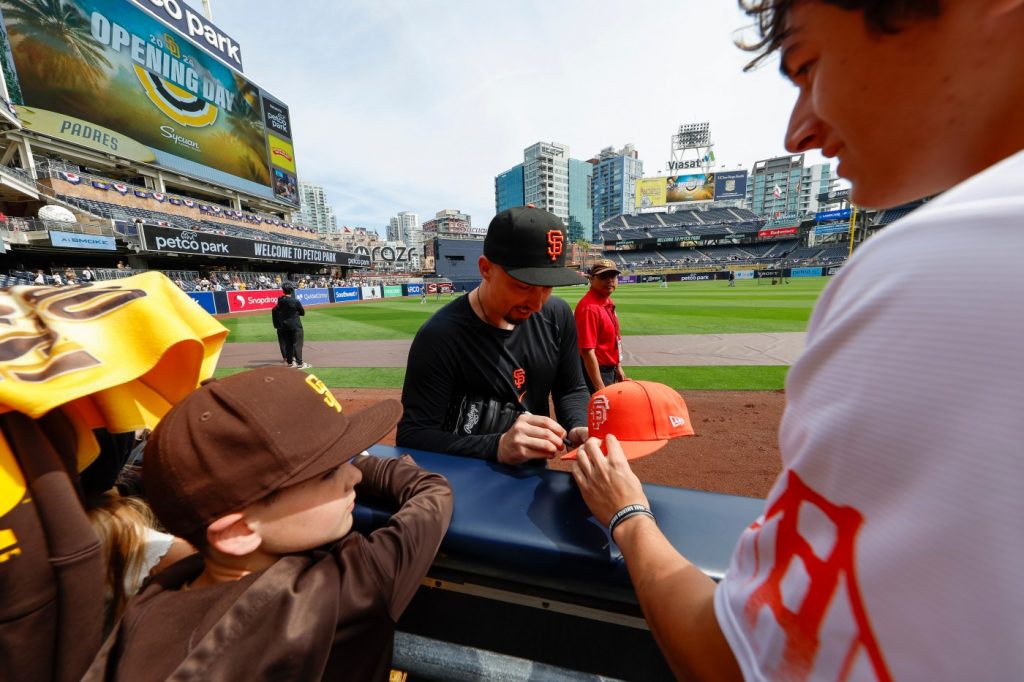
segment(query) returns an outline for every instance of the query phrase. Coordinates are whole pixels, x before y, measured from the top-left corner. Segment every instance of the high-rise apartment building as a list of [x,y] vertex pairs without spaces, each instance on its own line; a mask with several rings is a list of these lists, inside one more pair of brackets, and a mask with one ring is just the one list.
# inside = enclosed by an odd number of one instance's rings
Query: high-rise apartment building
[[423,222],[423,232],[446,235],[468,235],[481,233],[473,229],[471,216],[463,213],[456,209],[443,209],[436,213],[434,219]]
[[749,208],[758,215],[770,219],[795,218],[799,215],[804,165],[804,154],[797,154],[755,161],[748,183]]
[[519,164],[495,177],[495,198],[496,214],[508,209],[525,205],[524,172],[524,164]]
[[557,143],[538,142],[524,150],[524,162],[495,177],[495,203],[496,213],[514,207],[530,204],[549,211],[560,217],[566,226],[570,240],[592,239],[593,214],[591,204],[590,185],[593,167],[587,162],[570,159],[568,146]]
[[300,180],[298,184],[299,188],[300,211],[304,225],[315,229],[320,233],[337,232],[337,224],[333,209],[327,202],[325,192],[323,187],[314,183]]
[[592,191],[591,189],[593,217],[592,223],[593,234],[597,234],[599,225],[609,218],[621,215],[631,215],[635,213],[636,180],[643,176],[643,164],[632,144],[628,144],[616,152],[612,146],[604,149],[589,162],[593,167]]
[[553,213],[567,223],[569,216],[569,147],[563,144],[538,142],[524,150],[524,162],[523,167],[525,204],[532,204]]
[[799,205],[799,212],[801,216],[813,214],[819,211],[818,195],[827,193],[833,190],[838,178],[832,172],[831,164],[825,163],[820,163],[804,168],[803,170],[800,188]]
[[592,179],[594,166],[588,162],[569,158],[568,197],[568,219],[566,220],[567,238],[574,243],[580,240],[594,241],[592,198]]
[[401,211],[394,217],[390,219],[387,229],[387,241],[401,242],[411,250],[410,263],[415,269],[419,268],[421,257],[423,253],[423,233],[419,221],[418,214],[408,211]]

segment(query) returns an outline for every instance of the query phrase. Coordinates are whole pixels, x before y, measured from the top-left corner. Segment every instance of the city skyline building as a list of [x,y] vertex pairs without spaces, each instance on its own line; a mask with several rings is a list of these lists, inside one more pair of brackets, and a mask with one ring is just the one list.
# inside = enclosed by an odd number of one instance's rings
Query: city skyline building
[[801,188],[804,166],[804,153],[794,155],[788,155],[755,161],[749,177],[747,190],[749,208],[756,214],[770,220],[789,218],[796,219],[799,214]]
[[298,184],[300,204],[300,214],[306,227],[314,228],[318,233],[334,233],[338,230],[336,217],[332,208],[327,201],[324,187],[315,183],[299,180]]
[[495,214],[499,213],[507,209],[525,205],[524,164],[520,163],[495,177]]
[[810,215],[822,210],[819,206],[818,195],[827,193],[835,189],[838,178],[833,172],[830,163],[819,163],[804,168],[802,174],[798,209],[801,216]]
[[592,183],[594,167],[590,162],[570,158],[568,162],[568,217],[565,221],[568,240],[573,243],[583,240],[590,242],[594,241],[592,197]]
[[569,146],[557,143],[537,142],[524,150],[523,172],[524,182],[524,205],[531,204],[555,214],[567,225],[569,217]]
[[435,213],[434,219],[425,221],[422,226],[423,233],[450,235],[482,235],[486,230],[477,230],[473,228],[471,216],[456,209],[443,209]]
[[422,260],[423,250],[423,233],[417,213],[409,211],[401,211],[389,220],[386,237],[388,242],[400,242],[409,248],[410,252],[409,262],[412,269],[419,269]]
[[591,187],[593,167],[589,162],[569,158],[569,146],[554,142],[538,142],[524,149],[523,162],[495,176],[495,213],[514,207],[531,204],[555,214],[564,222],[570,242],[580,239],[593,240],[593,217]]
[[616,151],[613,146],[605,148],[589,161],[593,168],[591,196],[592,218],[592,235],[598,234],[600,224],[609,218],[621,215],[631,215],[635,213],[636,180],[643,176],[643,163],[634,147],[631,143]]

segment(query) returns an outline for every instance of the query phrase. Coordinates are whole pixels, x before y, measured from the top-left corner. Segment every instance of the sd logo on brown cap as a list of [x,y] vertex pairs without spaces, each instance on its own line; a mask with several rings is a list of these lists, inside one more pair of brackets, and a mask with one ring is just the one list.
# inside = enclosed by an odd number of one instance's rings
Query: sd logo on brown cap
[[492,262],[501,266],[511,277],[527,284],[538,286],[561,286],[584,283],[578,272],[567,268],[565,264],[567,247],[564,225],[559,217],[549,212],[529,205],[506,210],[498,214],[490,223],[484,244],[484,255]]
[[143,464],[144,485],[153,511],[169,532],[193,542],[204,542],[207,525],[221,516],[242,509],[280,489],[306,481],[339,466],[378,441],[394,427],[401,414],[400,402],[388,399],[348,416],[324,384],[314,376],[289,368],[273,367],[258,369],[206,382],[171,409],[155,428],[147,444]]

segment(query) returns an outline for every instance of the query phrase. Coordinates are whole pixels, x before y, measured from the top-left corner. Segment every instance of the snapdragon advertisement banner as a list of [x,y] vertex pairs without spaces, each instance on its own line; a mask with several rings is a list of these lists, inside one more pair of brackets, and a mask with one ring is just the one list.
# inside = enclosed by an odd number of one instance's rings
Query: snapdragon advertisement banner
[[[67,0],[37,3],[31,0],[0,0],[20,92],[11,96],[31,111],[25,126],[45,134],[135,160],[143,160],[148,149],[159,165],[268,197],[274,197],[263,94],[258,86],[129,0]],[[287,120],[287,109],[279,104],[271,119],[276,123]],[[294,174],[294,158],[289,160],[288,172]]]
[[227,296],[229,309],[230,312],[241,312],[272,309],[276,304],[278,299],[282,294],[282,290],[260,290],[256,291],[246,291],[228,292]]

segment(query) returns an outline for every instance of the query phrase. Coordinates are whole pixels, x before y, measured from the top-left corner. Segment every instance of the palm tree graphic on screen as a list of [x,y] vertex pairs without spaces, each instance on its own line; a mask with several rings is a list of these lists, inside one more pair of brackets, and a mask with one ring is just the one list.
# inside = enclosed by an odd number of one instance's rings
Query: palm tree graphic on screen
[[[57,87],[82,84],[95,89],[105,78],[105,69],[113,68],[102,46],[97,45],[91,35],[89,21],[73,5],[65,5],[62,0],[5,0],[2,4],[4,15],[10,29],[22,35],[23,39],[18,48],[28,59],[22,61],[29,63],[36,76]],[[19,70],[25,71],[26,64],[19,62]]]

